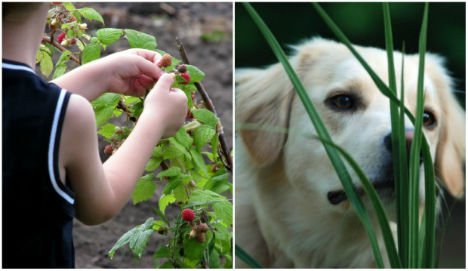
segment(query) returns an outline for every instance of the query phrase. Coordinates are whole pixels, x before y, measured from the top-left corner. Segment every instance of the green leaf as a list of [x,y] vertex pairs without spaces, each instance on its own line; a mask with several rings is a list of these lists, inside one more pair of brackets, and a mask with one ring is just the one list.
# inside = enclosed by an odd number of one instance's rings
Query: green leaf
[[174,137],[175,137],[176,141],[186,148],[190,148],[193,142],[193,140],[187,133],[183,127],[181,127],[178,131]]
[[228,228],[224,225],[220,223],[212,223],[212,225],[215,229],[216,228],[215,234],[217,239],[228,241],[231,239],[232,235],[228,230]]
[[134,228],[129,231],[122,236],[111,249],[108,254],[111,259],[114,257],[116,251],[127,244],[130,244],[130,249],[136,256],[141,257],[142,252],[145,247],[148,240],[152,232],[153,232],[152,227],[154,223],[154,218],[148,218],[145,223]]
[[155,183],[152,179],[154,178],[154,174],[149,174],[144,176],[139,179],[134,190],[132,194],[132,199],[134,204],[150,199],[153,195],[156,188],[156,184]]
[[105,45],[108,45],[113,43],[120,39],[120,38],[123,34],[123,32],[121,29],[111,28],[101,28],[103,29],[99,29],[96,33],[96,35],[99,41],[100,42]]
[[53,75],[53,79],[55,79],[65,74],[67,67],[66,62],[68,61],[70,53],[70,51],[64,51],[57,62],[55,67],[55,71]]
[[104,21],[102,17],[97,11],[92,8],[86,7],[82,8],[77,10],[82,16],[88,20],[96,20],[104,24]]
[[156,146],[153,150],[152,155],[153,158],[162,158],[163,156],[162,146],[160,145]]
[[49,76],[53,69],[53,63],[51,58],[47,53],[40,51],[38,51],[38,56],[40,53],[40,70],[45,76]]
[[76,40],[76,44],[81,52],[82,51],[83,51],[85,47],[85,44],[80,40]]
[[189,200],[189,203],[200,203],[205,204],[208,202],[222,200],[226,200],[226,198],[214,192],[207,190],[195,189],[197,190],[192,191],[192,193]]
[[157,169],[160,165],[163,160],[161,159],[163,158],[158,158],[152,157],[148,162],[146,165],[145,170],[145,171],[150,172],[151,172]]
[[232,209],[233,211],[232,205],[228,200],[224,201],[213,204],[213,209],[215,213],[217,219],[219,219],[229,226],[232,225]]
[[194,130],[193,138],[196,146],[196,151],[201,151],[202,147],[207,143],[211,141],[213,137],[216,133],[216,130],[210,126],[206,125],[201,125]]
[[195,119],[202,123],[212,127],[215,129],[218,123],[218,120],[214,114],[210,111],[206,109],[196,109],[191,111]]
[[164,188],[162,192],[164,194],[169,194],[176,188],[180,185],[182,184],[182,180],[178,178],[172,177],[174,178],[171,178]]
[[75,6],[70,2],[64,2],[62,3],[66,10],[67,9],[69,11],[73,11],[75,10]]
[[163,158],[164,160],[169,159],[171,159],[179,157],[184,156],[186,160],[190,160],[191,156],[189,152],[187,151],[185,147],[178,142],[173,137],[168,139],[170,144],[169,147],[165,150],[163,152]]
[[176,200],[174,195],[172,194],[163,194],[160,199],[158,205],[159,203],[159,208],[162,213],[164,214],[166,207],[170,204],[175,202]]
[[138,231],[135,237],[130,240],[130,248],[134,255],[140,258],[141,258],[143,251],[146,247],[149,239],[154,231],[153,229],[149,229],[142,231]]
[[220,268],[221,266],[220,260],[220,256],[218,252],[214,249],[213,249],[210,254],[209,261],[209,268]]
[[181,173],[181,169],[178,167],[172,167],[168,169],[161,172],[157,175],[158,178],[167,177],[175,177],[180,175]]
[[160,220],[156,220],[158,221],[155,221],[152,227],[152,229],[156,231],[160,229],[164,224],[165,222]]
[[203,243],[200,243],[193,238],[186,238],[188,239],[184,239],[183,244],[184,252],[184,256],[189,259],[194,260],[199,260],[202,258],[203,250],[206,248],[207,242]]
[[124,31],[128,41],[131,48],[141,48],[151,50],[155,50],[157,45],[155,37],[152,36],[148,34],[134,30],[129,29],[125,29]]
[[104,125],[103,125],[99,131],[98,130],[98,134],[99,134],[109,139],[110,138],[114,135],[115,131],[115,125],[108,123]]
[[171,257],[171,254],[168,246],[162,245],[153,255],[153,257],[154,259],[169,258]]
[[192,155],[192,160],[194,163],[197,169],[202,171],[206,173],[207,172],[206,165],[200,152],[197,151],[193,148],[191,148],[190,151],[191,157]]
[[91,42],[85,46],[82,52],[81,58],[82,64],[85,64],[97,59],[99,59],[101,53],[101,49],[98,43],[94,42]]
[[189,73],[190,77],[190,81],[191,83],[198,82],[202,81],[202,80],[205,76],[204,72],[203,72],[198,68],[196,66],[190,65],[186,65],[187,67],[187,72]]
[[105,93],[92,102],[92,105],[95,112],[97,127],[100,127],[103,123],[107,122],[110,118],[112,118],[114,110],[118,103],[120,98],[120,94],[109,93]]
[[133,116],[137,118],[138,117],[140,116],[143,110],[143,103],[142,101],[138,101],[138,102],[134,104],[131,106],[130,107],[131,111],[133,112]]

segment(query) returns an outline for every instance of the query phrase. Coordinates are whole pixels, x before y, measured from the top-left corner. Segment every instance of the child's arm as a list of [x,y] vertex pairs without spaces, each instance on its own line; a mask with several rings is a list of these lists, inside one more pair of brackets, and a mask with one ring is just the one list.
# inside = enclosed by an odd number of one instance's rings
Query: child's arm
[[174,79],[173,75],[167,74],[162,76],[146,98],[144,109],[133,131],[118,150],[102,165],[98,151],[94,113],[89,102],[78,95],[72,95],[68,106],[63,128],[60,149],[60,159],[76,195],[76,204],[77,218],[84,223],[89,225],[102,223],[117,214],[127,201],[138,179],[141,175],[154,147],[162,136],[173,135],[183,123],[187,109],[187,99],[184,93],[180,90],[171,89]]
[[143,49],[131,49],[116,53],[91,62],[77,68],[52,81],[54,83],[63,88],[80,95],[91,101],[98,97],[106,91],[120,93],[127,95],[138,96],[142,96],[146,90],[151,88],[159,77],[164,73],[156,64],[161,57],[157,52]]

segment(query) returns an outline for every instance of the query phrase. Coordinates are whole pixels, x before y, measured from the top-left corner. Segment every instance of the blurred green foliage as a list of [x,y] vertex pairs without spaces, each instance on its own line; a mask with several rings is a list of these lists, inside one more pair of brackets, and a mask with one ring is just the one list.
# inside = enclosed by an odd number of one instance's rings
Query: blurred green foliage
[[[445,57],[447,67],[455,79],[457,94],[461,104],[465,107],[465,3],[440,3],[431,2],[429,6],[429,16],[427,46],[428,51]],[[285,50],[288,51],[287,45],[294,45],[313,36],[320,36],[325,38],[336,39],[310,3],[253,3],[253,7],[258,11]],[[354,44],[385,48],[385,42],[382,7],[381,3],[371,2],[361,3],[357,2],[351,3],[340,2],[342,3],[321,3],[321,5]],[[277,61],[261,34],[240,3],[236,3],[235,33],[236,67],[257,67],[271,64]],[[407,53],[417,53],[419,33],[422,21],[423,3],[394,3],[390,4],[393,31],[394,48],[399,51],[404,40]]]

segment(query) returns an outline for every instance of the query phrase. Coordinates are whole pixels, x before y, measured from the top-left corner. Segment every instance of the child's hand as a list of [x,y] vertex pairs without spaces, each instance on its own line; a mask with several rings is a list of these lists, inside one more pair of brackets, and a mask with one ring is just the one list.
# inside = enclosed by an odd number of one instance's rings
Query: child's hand
[[160,78],[153,89],[147,94],[144,105],[144,110],[142,114],[148,114],[153,115],[159,119],[160,119],[164,126],[164,130],[163,137],[168,137],[175,134],[183,124],[188,110],[187,103],[187,98],[184,92],[179,89],[172,88],[174,81],[174,74],[163,74]]
[[156,63],[162,56],[158,53],[153,51],[142,49],[130,49],[124,51],[112,54],[100,60],[96,64],[100,66],[103,72],[107,76],[103,77],[105,84],[104,88],[108,91],[134,96],[142,96],[145,94],[145,90],[151,89],[158,78],[164,73]]

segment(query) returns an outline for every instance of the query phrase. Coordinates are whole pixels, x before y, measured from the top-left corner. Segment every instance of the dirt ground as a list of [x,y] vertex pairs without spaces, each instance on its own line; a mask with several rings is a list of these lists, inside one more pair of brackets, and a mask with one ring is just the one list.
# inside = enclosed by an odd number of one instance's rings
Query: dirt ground
[[[154,35],[157,41],[157,47],[179,58],[175,38],[180,38],[186,48],[190,62],[205,72],[206,76],[203,83],[212,99],[223,124],[229,147],[232,148],[232,24],[232,3],[171,3],[167,4],[155,3],[76,3],[77,7],[85,6],[94,8],[102,14],[107,27],[133,29]],[[122,249],[117,252],[113,260],[108,259],[107,254],[119,237],[133,227],[142,223],[150,216],[156,217],[151,208],[156,205],[159,196],[158,191],[152,200],[134,206],[132,202],[128,203],[117,217],[99,226],[86,226],[75,220],[73,235],[74,239],[77,268],[149,268],[153,267],[154,262],[151,256],[163,241],[160,235],[156,234],[150,239],[147,251],[140,260],[134,258],[128,247]],[[105,54],[129,48],[127,41],[121,40],[107,49]],[[213,38],[220,38],[222,41],[207,41],[201,36],[215,32],[219,34]],[[170,217],[175,215],[175,209],[169,206],[166,212]],[[96,29],[100,24],[89,24],[89,29]],[[101,153],[104,145],[100,143]]]

